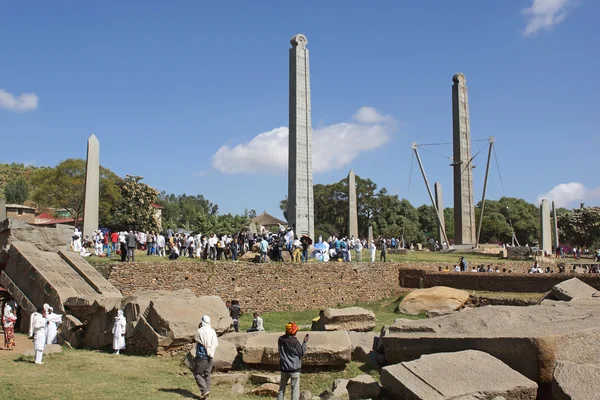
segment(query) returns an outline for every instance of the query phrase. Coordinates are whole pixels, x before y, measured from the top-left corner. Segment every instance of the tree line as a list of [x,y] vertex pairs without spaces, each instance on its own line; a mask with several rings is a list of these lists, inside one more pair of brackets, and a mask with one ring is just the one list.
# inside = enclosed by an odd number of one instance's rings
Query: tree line
[[[359,237],[368,237],[368,228],[371,224],[375,236],[396,237],[404,237],[407,243],[426,243],[429,238],[439,240],[437,230],[437,219],[432,205],[412,206],[408,200],[389,193],[385,187],[379,188],[374,181],[356,176],[356,187]],[[503,197],[498,200],[486,200],[480,243],[511,243],[514,234],[519,243],[532,245],[539,240],[540,215],[538,206],[518,198]],[[348,180],[345,178],[335,183],[329,184],[317,184],[313,186],[315,222],[315,235],[326,237],[333,235],[340,237],[348,236]],[[600,207],[586,207],[582,209],[568,210],[563,208],[557,209],[559,233],[561,243],[590,247],[597,246],[600,235]],[[454,211],[452,207],[444,208],[446,234],[451,242],[454,238]],[[287,198],[280,201],[280,208],[287,218]],[[481,201],[476,206],[476,219],[479,223],[481,206]]]
[[[218,206],[201,195],[169,194],[157,190],[143,183],[142,177],[128,176],[121,178],[107,168],[100,167],[100,187],[99,218],[101,226],[111,229],[157,230],[157,223],[154,219],[154,209],[149,205],[155,203],[162,207],[162,227],[196,232],[232,234],[246,226],[256,215],[256,210],[245,210],[243,214],[220,214]],[[22,204],[30,200],[39,208],[67,209],[77,222],[82,218],[85,180],[85,161],[81,159],[66,159],[54,167],[27,167],[21,164],[0,164],[0,188],[8,203]],[[389,193],[385,187],[380,188],[374,181],[356,176],[356,184],[359,236],[366,237],[371,224],[375,235],[402,237],[409,243],[424,243],[431,237],[437,239],[437,223],[433,207],[429,205],[413,206],[408,200]],[[538,242],[540,220],[538,207],[522,199],[503,197],[498,200],[486,200],[480,243],[510,243],[514,234],[521,245]],[[316,235],[348,237],[348,180],[344,179],[334,183],[313,185]],[[560,243],[589,247],[598,247],[600,235],[600,207],[585,207],[573,210],[557,209]],[[446,231],[450,241],[454,239],[453,208],[444,208]],[[287,221],[287,199],[279,204]],[[481,204],[476,205],[476,218],[479,222]]]

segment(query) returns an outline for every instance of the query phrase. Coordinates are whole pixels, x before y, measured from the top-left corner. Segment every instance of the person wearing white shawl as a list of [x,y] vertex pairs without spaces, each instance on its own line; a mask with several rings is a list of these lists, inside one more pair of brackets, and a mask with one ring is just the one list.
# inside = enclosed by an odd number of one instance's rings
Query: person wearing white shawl
[[15,344],[14,325],[17,319],[16,314],[10,304],[6,304],[3,313],[2,322],[4,333],[4,339],[5,346],[7,350],[14,350]]
[[48,323],[47,328],[47,335],[46,344],[57,344],[57,330],[58,326],[62,323],[62,315],[53,313],[53,308],[45,304],[44,309],[46,313],[46,319]]
[[371,257],[371,261],[372,263],[375,262],[376,251],[376,247],[375,242],[376,241],[372,240],[370,242],[369,248]]
[[30,320],[29,336],[33,337],[35,354],[35,364],[43,364],[42,360],[45,347],[46,343],[46,332],[47,322],[45,318],[46,311],[41,308],[40,312],[35,312],[31,315]]
[[113,349],[115,350],[115,354],[120,354],[120,350],[125,349],[126,345],[125,341],[126,325],[127,322],[122,310],[118,310],[117,317],[115,318],[115,322],[112,330],[113,336]]
[[206,399],[210,392],[211,372],[214,364],[213,360],[218,344],[217,334],[210,324],[210,317],[207,315],[203,315],[200,326],[195,336],[196,346],[196,354],[194,372],[194,376],[201,393],[200,399]]

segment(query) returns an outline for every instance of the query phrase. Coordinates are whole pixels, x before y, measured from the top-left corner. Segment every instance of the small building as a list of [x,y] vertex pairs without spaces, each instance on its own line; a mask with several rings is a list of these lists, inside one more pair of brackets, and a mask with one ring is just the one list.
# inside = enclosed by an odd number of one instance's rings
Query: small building
[[48,213],[43,213],[37,216],[36,216],[33,222],[29,222],[33,225],[54,226],[60,224],[74,226],[75,222],[74,218],[68,217],[66,218],[59,215],[52,215]]
[[[272,216],[265,211],[250,221],[259,227],[264,227],[265,231],[277,231],[280,225],[286,226],[287,222],[283,221]],[[263,229],[259,228],[259,233],[263,233]]]
[[33,223],[35,219],[35,211],[36,211],[35,207],[31,207],[22,205],[14,204],[6,204],[6,214],[7,218],[17,220],[25,221],[29,223]]

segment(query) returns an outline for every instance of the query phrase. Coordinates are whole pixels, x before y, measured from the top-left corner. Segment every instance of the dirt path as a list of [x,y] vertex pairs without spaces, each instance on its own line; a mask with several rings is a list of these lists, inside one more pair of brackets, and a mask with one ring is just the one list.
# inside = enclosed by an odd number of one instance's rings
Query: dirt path
[[22,334],[18,333],[15,334],[15,346],[14,350],[10,351],[6,350],[4,346],[4,336],[3,331],[0,331],[0,358],[13,358],[19,355],[24,353],[24,352],[33,348],[33,344],[32,340],[28,339],[27,335]]

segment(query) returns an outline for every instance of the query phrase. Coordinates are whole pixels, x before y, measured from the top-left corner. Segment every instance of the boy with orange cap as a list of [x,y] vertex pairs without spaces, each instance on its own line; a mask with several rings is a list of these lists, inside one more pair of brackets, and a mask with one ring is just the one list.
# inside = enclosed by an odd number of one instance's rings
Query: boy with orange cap
[[278,345],[280,360],[281,380],[277,400],[284,400],[285,391],[288,380],[291,380],[292,400],[299,400],[300,396],[300,379],[301,363],[300,358],[303,357],[307,349],[307,343],[310,335],[306,334],[301,345],[296,337],[299,327],[295,323],[291,322],[285,326],[285,335],[281,336],[278,341]]

